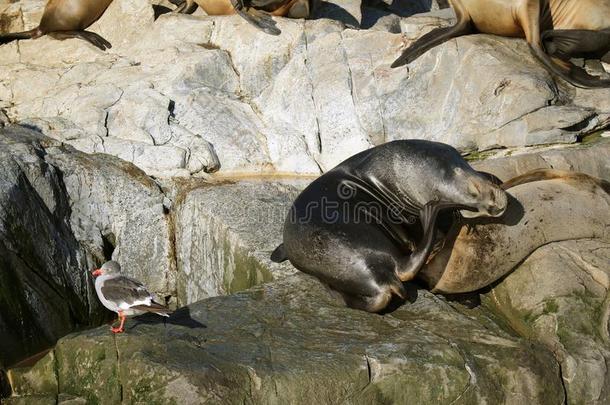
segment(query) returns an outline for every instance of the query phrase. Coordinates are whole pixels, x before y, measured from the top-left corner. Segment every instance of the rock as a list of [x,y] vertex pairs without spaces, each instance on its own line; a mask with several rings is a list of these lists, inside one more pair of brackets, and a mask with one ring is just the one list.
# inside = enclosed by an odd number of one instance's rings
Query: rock
[[177,286],[179,303],[187,304],[209,297],[228,294],[247,289],[255,285],[292,274],[295,270],[288,262],[281,264],[271,263],[270,254],[282,241],[283,224],[290,206],[303,186],[303,182],[275,182],[245,181],[232,184],[209,185],[187,191],[185,195],[180,197],[175,207],[176,249],[178,260],[178,273]]
[[[485,327],[478,321],[486,322],[484,313],[462,314],[440,299],[423,291],[415,304],[404,306],[390,315],[381,316],[348,309],[332,301],[316,280],[300,276],[291,276],[284,281],[267,284],[232,296],[211,298],[188,307],[192,320],[205,326],[188,327],[186,322],[171,318],[167,325],[146,323],[136,325],[116,339],[104,328],[68,336],[60,341],[54,351],[60,393],[83,398],[91,402],[121,400],[129,403],[178,401],[182,403],[225,402],[269,403],[332,402],[366,403],[388,402],[449,403],[456,400],[465,403],[525,403],[556,404],[562,401],[564,394],[558,368],[550,351],[512,335],[492,324]],[[97,383],[103,377],[105,384]]]
[[[276,18],[283,34],[275,38],[257,30],[237,15],[213,17],[164,14],[157,17],[147,0],[116,0],[90,29],[108,38],[115,46],[108,52],[101,52],[82,40],[58,41],[47,37],[0,46],[0,106],[11,122],[25,124],[88,153],[103,151],[131,162],[153,177],[206,177],[220,168],[221,175],[273,173],[319,174],[360,150],[394,139],[417,138],[448,142],[465,152],[574,142],[608,125],[610,114],[610,89],[583,90],[555,82],[533,56],[523,40],[481,35],[464,36],[435,48],[404,69],[388,68],[404,47],[433,28],[453,23],[452,10],[439,10],[435,1],[393,2],[389,8],[409,13],[434,9],[430,12],[381,23],[373,30],[348,29],[333,12],[312,21]],[[30,28],[38,23],[32,11],[42,9],[42,0],[23,0],[19,6],[5,5],[11,24],[3,29]],[[323,9],[343,10],[360,22],[360,1],[325,3]],[[362,10],[380,10],[381,5],[368,3]],[[24,24],[12,21],[23,16]]]
[[0,354],[0,363],[10,365],[24,357],[50,346],[60,337],[68,333],[78,325],[90,325],[90,317],[96,318],[93,313],[96,306],[88,290],[86,270],[90,264],[88,255],[79,245],[69,226],[69,201],[61,185],[61,175],[58,170],[44,161],[45,150],[34,142],[17,142],[11,139],[12,130],[0,129],[0,181],[2,185],[0,196],[0,339],[2,343]]
[[158,186],[135,166],[108,155],[87,155],[29,130],[13,125],[0,130],[0,152],[3,156],[0,173],[2,183],[0,225],[0,278],[0,339],[4,343],[0,358],[2,363],[8,364],[48,347],[60,337],[77,327],[99,324],[105,316],[91,286],[89,271],[111,257],[122,262],[127,273],[143,281],[162,298],[175,296],[175,262],[172,243],[170,221],[163,204],[165,197]]
[[533,153],[529,152],[493,159],[480,160],[471,162],[475,169],[491,173],[505,181],[535,169],[544,168],[579,172],[610,181],[610,141],[603,139],[590,144],[574,148],[551,149]]
[[[516,186],[507,190],[510,196],[507,211],[499,220],[470,226],[456,224],[448,233],[452,235],[442,248],[427,264],[417,276],[424,279],[433,292],[454,294],[472,292],[486,287],[506,275],[538,248],[553,242],[565,240],[596,239],[610,242],[610,182],[600,186],[599,180],[581,174],[560,179],[538,181]],[[571,172],[563,172],[567,177]]]
[[509,275],[483,299],[487,305],[502,314],[519,333],[541,342],[554,352],[561,365],[563,380],[567,393],[567,403],[606,404],[610,399],[608,373],[606,364],[610,358],[608,323],[608,294],[610,271],[607,260],[610,256],[610,246],[607,242],[588,240],[555,242],[538,249],[514,272]]

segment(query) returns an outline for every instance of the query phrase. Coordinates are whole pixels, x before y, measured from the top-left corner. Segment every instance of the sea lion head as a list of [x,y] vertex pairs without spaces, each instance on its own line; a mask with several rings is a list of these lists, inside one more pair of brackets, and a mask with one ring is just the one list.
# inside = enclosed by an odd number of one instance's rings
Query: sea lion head
[[458,166],[453,169],[453,182],[447,182],[443,193],[448,200],[466,206],[467,208],[460,210],[461,215],[465,218],[490,217],[499,217],[503,215],[507,207],[508,201],[506,192],[484,175],[474,170],[468,166],[463,168]]

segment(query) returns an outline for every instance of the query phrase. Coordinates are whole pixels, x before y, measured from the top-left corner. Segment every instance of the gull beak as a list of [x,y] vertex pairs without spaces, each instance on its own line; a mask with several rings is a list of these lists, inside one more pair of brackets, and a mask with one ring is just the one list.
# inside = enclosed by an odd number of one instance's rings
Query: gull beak
[[97,269],[93,271],[92,272],[91,274],[95,277],[99,276],[103,274],[103,270],[101,269]]

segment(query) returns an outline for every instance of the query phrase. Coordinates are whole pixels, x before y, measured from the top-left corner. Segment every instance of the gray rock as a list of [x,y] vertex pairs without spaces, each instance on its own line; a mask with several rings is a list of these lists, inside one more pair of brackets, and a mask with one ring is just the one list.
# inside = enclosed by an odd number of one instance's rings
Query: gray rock
[[550,349],[561,363],[562,374],[567,393],[567,403],[604,404],[610,402],[609,377],[607,366],[610,359],[608,323],[609,310],[607,297],[610,286],[610,268],[607,261],[610,256],[610,244],[600,241],[580,240],[559,242],[542,247],[533,254],[515,271],[485,296],[485,303],[506,318],[511,326],[521,334],[540,341]]
[[[511,334],[490,323],[485,311],[462,312],[426,292],[421,292],[416,303],[404,306],[389,315],[381,316],[348,309],[330,300],[327,292],[314,280],[294,275],[282,282],[271,283],[233,296],[211,298],[190,306],[166,324],[141,323],[129,328],[125,335],[115,338],[104,328],[68,336],[60,341],[54,351],[60,393],[84,398],[92,402],[122,400],[126,402],[235,403],[405,403],[413,401],[419,403],[525,403],[560,404],[564,395],[559,369],[550,351]],[[103,377],[106,384],[97,383]]]
[[602,138],[594,143],[575,148],[561,148],[541,151],[533,153],[527,152],[499,158],[474,161],[470,163],[478,170],[492,173],[504,181],[538,168],[546,168],[579,172],[610,181],[610,140]]
[[178,198],[178,202],[175,206],[176,249],[178,260],[178,303],[188,304],[211,296],[224,295],[244,290],[261,283],[284,277],[296,271],[289,263],[277,264],[270,261],[270,254],[282,241],[283,224],[290,206],[303,186],[303,182],[245,182],[207,186],[187,191],[185,195]]
[[162,298],[175,295],[175,263],[169,218],[164,207],[164,195],[156,184],[135,166],[108,155],[88,155],[29,130],[14,126],[0,128],[0,152],[3,156],[0,177],[4,186],[0,195],[1,215],[0,228],[1,270],[0,295],[0,338],[4,344],[0,356],[2,363],[8,364],[51,345],[59,338],[78,326],[97,324],[106,316],[91,287],[90,270],[111,257],[122,262],[127,273],[143,281]]

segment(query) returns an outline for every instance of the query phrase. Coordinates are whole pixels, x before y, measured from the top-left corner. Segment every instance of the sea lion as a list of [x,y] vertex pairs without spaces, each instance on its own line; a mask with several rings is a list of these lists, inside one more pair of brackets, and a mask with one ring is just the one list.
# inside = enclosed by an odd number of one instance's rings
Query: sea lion
[[14,33],[0,34],[0,44],[8,43],[14,40],[25,39],[35,39],[45,35],[49,35],[56,39],[80,38],[103,50],[111,48],[111,44],[98,34],[85,30],[98,19],[104,12],[113,0],[50,0],[47,4],[40,22],[39,26],[29,31]]
[[332,289],[340,293],[349,307],[377,313],[387,306],[393,294],[405,298],[406,293],[402,283],[413,279],[417,274],[452,223],[452,218],[460,213],[465,217],[496,217],[503,214],[507,203],[506,193],[485,176],[472,169],[455,148],[445,144],[421,140],[401,140],[384,144],[354,155],[314,181],[297,197],[290,210],[284,225],[283,242],[272,254],[271,259],[278,262],[288,259],[298,269],[317,278]]
[[507,274],[538,248],[548,243],[566,240],[597,238],[610,240],[610,183],[584,174],[548,169],[539,169],[510,180],[501,186],[509,192],[509,203],[505,215],[496,222],[484,226],[466,227],[456,223],[451,230],[444,246],[418,274],[435,293],[463,293],[475,291],[488,286]]
[[477,32],[512,37],[521,37],[526,39],[533,53],[542,63],[549,72],[558,76],[578,87],[590,88],[601,87],[610,87],[610,81],[590,75],[583,69],[572,64],[569,58],[599,59],[610,63],[610,0],[448,0],[456,13],[457,21],[454,26],[436,29],[423,36],[405,50],[391,66],[396,67],[410,63],[430,49],[452,38]]
[[285,16],[291,18],[307,18],[311,15],[314,5],[317,0],[185,0],[174,12],[191,14],[198,5],[209,15],[229,15],[237,13],[253,25],[265,32],[272,35],[278,35],[282,32],[276,26],[275,21],[269,16]]

